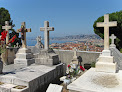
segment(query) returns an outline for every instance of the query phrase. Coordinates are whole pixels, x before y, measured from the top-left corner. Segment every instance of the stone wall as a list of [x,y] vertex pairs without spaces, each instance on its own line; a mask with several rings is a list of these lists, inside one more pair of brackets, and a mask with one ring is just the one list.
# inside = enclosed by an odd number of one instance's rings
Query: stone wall
[[[84,51],[77,51],[77,56],[80,56],[82,59],[82,65],[84,65],[86,63],[90,63],[95,62],[97,58],[98,58],[101,53],[102,52],[98,52]],[[56,54],[60,55],[59,56],[59,60],[63,63],[69,64],[72,60],[73,58],[74,52],[70,50],[54,50]]]

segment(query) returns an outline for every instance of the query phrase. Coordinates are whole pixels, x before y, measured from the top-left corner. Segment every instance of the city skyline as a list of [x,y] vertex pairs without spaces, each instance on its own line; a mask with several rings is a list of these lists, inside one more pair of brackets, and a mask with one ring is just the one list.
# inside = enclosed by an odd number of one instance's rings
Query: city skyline
[[9,12],[11,16],[11,18],[16,27],[14,27],[15,30],[19,29],[21,25],[21,22],[25,21],[26,23],[26,28],[31,28],[32,30],[32,32],[31,33],[27,33],[27,37],[35,37],[39,35],[41,35],[43,38],[43,32],[40,31],[40,27],[43,27],[44,25],[44,21],[49,21],[50,27],[54,27],[55,28],[54,32],[50,32],[50,36],[53,37],[64,36],[69,35],[88,34],[94,34],[93,28],[93,24],[95,20],[97,20],[98,17],[102,16],[107,13],[111,13],[113,12],[120,11],[122,8],[121,4],[122,2],[121,0],[116,1],[114,0],[103,0],[98,2],[98,0],[90,1],[92,0],[84,0],[86,1],[78,0],[64,0],[60,1],[54,0],[18,0],[20,1],[12,0],[13,1],[7,0],[0,0],[0,7],[2,7],[6,8]]

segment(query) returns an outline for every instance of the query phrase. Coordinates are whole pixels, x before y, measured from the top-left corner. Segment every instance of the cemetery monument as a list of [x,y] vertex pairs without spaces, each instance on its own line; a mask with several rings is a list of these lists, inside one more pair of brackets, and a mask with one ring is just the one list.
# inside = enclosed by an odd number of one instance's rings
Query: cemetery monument
[[55,54],[55,52],[51,49],[49,47],[49,31],[54,31],[54,27],[49,27],[49,22],[47,21],[44,22],[44,27],[42,27],[41,26],[40,31],[44,31],[44,49],[40,50],[40,53],[36,55],[35,62],[37,64],[51,65],[55,65],[59,63],[59,59],[57,54]]
[[116,63],[114,63],[113,58],[113,56],[111,56],[111,53],[109,49],[109,27],[112,27],[117,26],[117,21],[109,22],[109,14],[105,14],[107,15],[104,15],[104,22],[99,22],[97,23],[97,27],[104,27],[104,51],[103,49],[102,54],[99,58],[98,62],[96,64],[96,71],[111,72],[115,73],[116,71]]
[[69,92],[121,92],[122,90],[122,72],[120,69],[117,73],[116,70],[116,62],[115,64],[116,60],[115,62],[112,55],[111,57],[111,51],[109,49],[109,27],[117,26],[117,22],[116,21],[114,22],[109,22],[109,15],[107,14],[105,15],[104,16],[104,22],[102,23],[97,23],[97,27],[104,27],[104,50],[103,50],[101,55],[99,57],[97,63],[96,61],[96,66],[95,68],[91,68],[82,75],[77,79],[73,82],[67,86],[67,89],[69,89]]
[[34,63],[34,59],[33,54],[32,54],[30,49],[26,48],[26,32],[31,32],[31,29],[26,29],[25,22],[22,22],[21,27],[21,29],[18,29],[17,32],[21,32],[22,46],[23,47],[19,49],[16,55],[16,57],[14,61],[14,64],[18,64],[21,65],[26,66],[30,65]]

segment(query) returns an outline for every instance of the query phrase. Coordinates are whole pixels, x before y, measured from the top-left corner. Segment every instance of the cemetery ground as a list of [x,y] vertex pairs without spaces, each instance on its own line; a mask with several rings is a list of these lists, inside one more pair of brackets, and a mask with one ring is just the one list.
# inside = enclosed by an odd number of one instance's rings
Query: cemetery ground
[[[27,46],[26,41],[26,33],[28,32],[32,32],[30,28],[27,29],[24,22],[21,23],[21,28],[16,31],[21,33],[22,46],[20,47],[16,47],[12,48],[8,46],[6,46],[7,50],[4,53],[4,61],[2,61],[9,64],[3,67],[3,64],[1,60],[0,65],[0,73],[1,71],[0,80],[0,91],[3,92],[57,92],[69,92],[121,92],[122,90],[122,54],[119,52],[114,43],[114,39],[116,39],[116,35],[115,37],[113,33],[110,37],[112,41],[111,45],[109,47],[109,27],[117,26],[117,21],[109,21],[109,14],[105,14],[104,17],[104,22],[99,22],[97,23],[97,27],[104,27],[104,49],[101,53],[95,52],[88,52],[90,51],[83,52],[79,52],[76,47],[71,51],[57,51],[50,48],[49,47],[49,33],[50,31],[54,31],[54,27],[49,27],[49,22],[47,21],[44,22],[44,27],[40,27],[40,31],[44,31],[44,46],[41,42],[41,38],[37,36],[37,44],[34,46]],[[9,41],[8,37],[9,37],[8,33],[7,33],[11,27],[7,21],[6,20],[5,24],[6,25],[1,28],[5,29],[6,36],[2,37],[7,44]],[[86,64],[87,60],[91,63],[91,61],[95,61],[95,67],[90,69],[85,72],[82,71],[85,71],[84,67],[82,66],[85,61]],[[11,64],[6,61],[11,58]],[[12,42],[16,39],[14,38],[16,37],[12,38]],[[11,54],[14,56],[9,57],[10,55]],[[62,89],[61,85],[65,87]],[[63,80],[63,83],[59,82]],[[49,84],[51,83],[55,85],[53,85]]]

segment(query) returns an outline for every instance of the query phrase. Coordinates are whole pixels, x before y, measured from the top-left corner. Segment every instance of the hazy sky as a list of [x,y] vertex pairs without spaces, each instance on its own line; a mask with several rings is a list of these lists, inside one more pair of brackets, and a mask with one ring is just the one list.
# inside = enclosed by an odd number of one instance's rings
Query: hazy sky
[[50,26],[55,28],[54,32],[50,32],[50,36],[52,37],[68,35],[81,34],[92,34],[94,33],[93,28],[93,24],[96,19],[101,16],[102,16],[107,13],[110,13],[122,10],[122,0],[0,0],[0,7],[4,7],[4,8],[8,9],[14,24],[17,26],[13,28],[16,29],[20,28],[21,24],[21,22],[25,21],[26,23],[26,28],[31,28],[32,30],[32,32],[31,33],[27,33],[27,37],[32,36],[30,37],[35,37],[39,35],[43,36],[43,32],[41,32],[39,28],[44,26],[44,21],[49,21],[50,25]]

